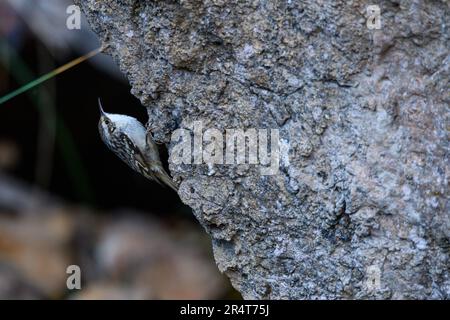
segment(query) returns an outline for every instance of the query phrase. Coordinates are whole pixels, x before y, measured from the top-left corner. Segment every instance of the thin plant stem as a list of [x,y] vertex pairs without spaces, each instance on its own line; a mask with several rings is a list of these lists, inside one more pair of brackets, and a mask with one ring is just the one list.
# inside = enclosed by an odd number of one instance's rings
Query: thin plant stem
[[[43,118],[47,127],[51,129],[52,123],[51,119],[45,117],[45,113],[50,112],[42,99],[37,99],[30,89],[52,77],[47,76],[51,74],[54,76],[97,54],[102,49],[97,49],[63,66],[58,68],[35,80],[29,81],[33,78],[33,74],[26,64],[7,42],[0,40],[0,62],[9,68],[9,73],[15,78],[17,82],[26,83],[24,86],[2,98],[3,103],[23,92],[28,92],[34,105],[38,108],[39,112],[43,114]],[[55,114],[53,126],[56,124],[56,138],[58,146],[68,170],[68,174],[74,188],[80,200],[87,202],[93,202],[93,191],[91,190],[89,180],[73,139],[70,132],[59,115]],[[49,102],[48,93],[45,89],[41,91],[41,95],[48,97],[44,99]],[[4,63],[9,60],[9,64]],[[9,96],[9,99],[4,98]]]
[[44,82],[69,69],[90,58],[96,55],[102,51],[101,47],[90,52],[67,63],[62,66],[55,69],[26,84],[19,88],[0,98],[0,105],[19,95]]

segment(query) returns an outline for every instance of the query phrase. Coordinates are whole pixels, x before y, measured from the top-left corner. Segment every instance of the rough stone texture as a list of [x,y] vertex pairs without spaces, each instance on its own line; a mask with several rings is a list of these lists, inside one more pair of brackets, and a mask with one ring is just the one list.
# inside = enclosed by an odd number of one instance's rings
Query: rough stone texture
[[[169,139],[176,128],[191,128],[193,121],[202,120],[204,128],[276,128],[280,130],[281,147],[287,154],[281,159],[279,175],[262,176],[255,165],[170,165],[171,174],[180,186],[179,194],[183,202],[192,207],[197,218],[211,236],[217,263],[245,298],[269,299],[424,298],[441,299],[450,297],[449,260],[448,156],[449,92],[449,5],[447,1],[378,1],[382,14],[382,30],[369,30],[366,26],[366,8],[373,1],[295,1],[251,1],[199,0],[176,1],[78,0],[92,26],[129,79],[133,93],[146,106],[155,138],[167,145],[171,154],[175,142]],[[377,269],[381,279],[377,287]]]

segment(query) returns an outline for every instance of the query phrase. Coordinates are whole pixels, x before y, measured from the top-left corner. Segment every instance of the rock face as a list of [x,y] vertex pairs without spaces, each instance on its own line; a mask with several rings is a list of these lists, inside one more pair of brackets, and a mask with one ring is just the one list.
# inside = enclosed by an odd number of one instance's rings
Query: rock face
[[177,128],[193,129],[194,121],[201,121],[203,129],[278,129],[281,154],[278,173],[263,176],[257,164],[170,164],[171,173],[177,183],[182,201],[192,207],[197,218],[211,236],[217,264],[245,298],[268,299],[426,298],[450,299],[449,256],[450,221],[448,203],[449,39],[450,9],[447,1],[377,1],[381,11],[381,29],[368,28],[366,10],[372,1],[289,1],[251,1],[197,0],[175,1],[77,0],[92,26],[128,78],[134,95],[146,106],[155,139],[166,144],[172,161],[177,143],[170,135]]

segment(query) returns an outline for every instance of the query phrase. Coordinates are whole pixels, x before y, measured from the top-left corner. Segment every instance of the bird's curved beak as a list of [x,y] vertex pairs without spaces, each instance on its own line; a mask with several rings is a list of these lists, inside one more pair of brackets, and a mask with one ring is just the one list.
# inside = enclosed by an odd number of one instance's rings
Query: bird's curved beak
[[101,115],[106,115],[103,109],[100,98],[98,98],[98,102]]

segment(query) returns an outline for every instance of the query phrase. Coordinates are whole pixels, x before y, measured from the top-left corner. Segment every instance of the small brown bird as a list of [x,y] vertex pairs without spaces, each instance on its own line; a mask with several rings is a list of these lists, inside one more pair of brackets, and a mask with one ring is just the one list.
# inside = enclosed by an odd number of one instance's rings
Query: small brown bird
[[112,151],[130,167],[144,176],[159,183],[163,182],[177,192],[177,188],[170,176],[165,171],[161,162],[157,146],[152,137],[151,132],[147,131],[143,125],[136,119],[132,117],[124,115],[106,113],[103,109],[99,98],[99,104],[101,115],[98,126],[101,138],[108,148]]

